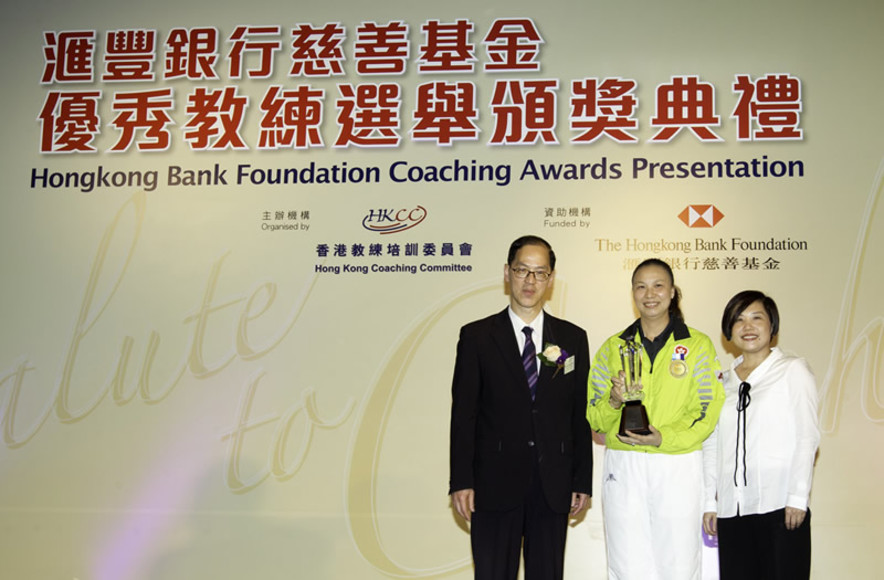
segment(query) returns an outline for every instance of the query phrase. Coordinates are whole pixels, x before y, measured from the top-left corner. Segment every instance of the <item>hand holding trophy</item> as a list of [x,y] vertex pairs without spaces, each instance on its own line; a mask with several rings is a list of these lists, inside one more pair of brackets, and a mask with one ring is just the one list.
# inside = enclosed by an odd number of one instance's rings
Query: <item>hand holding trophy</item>
[[626,430],[641,435],[651,435],[647,411],[642,402],[644,395],[641,382],[642,360],[642,345],[631,339],[619,347],[620,352],[621,364],[625,375],[623,393],[624,402],[621,408],[621,417],[619,431],[620,436],[627,436]]

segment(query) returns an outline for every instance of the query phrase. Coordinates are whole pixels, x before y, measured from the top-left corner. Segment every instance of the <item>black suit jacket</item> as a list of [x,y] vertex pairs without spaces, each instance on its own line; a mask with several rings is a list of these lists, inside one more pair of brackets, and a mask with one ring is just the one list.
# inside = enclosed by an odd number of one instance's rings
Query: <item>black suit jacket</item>
[[503,510],[515,508],[526,497],[535,460],[539,462],[542,486],[550,507],[561,514],[570,510],[571,492],[591,493],[592,469],[591,431],[586,418],[587,398],[587,381],[590,362],[587,335],[580,327],[544,313],[543,342],[557,345],[575,357],[575,369],[569,373],[541,364],[535,400],[531,400],[518,346],[507,309],[499,313],[464,326],[460,333],[453,381],[450,444],[450,492],[473,487],[477,510]]

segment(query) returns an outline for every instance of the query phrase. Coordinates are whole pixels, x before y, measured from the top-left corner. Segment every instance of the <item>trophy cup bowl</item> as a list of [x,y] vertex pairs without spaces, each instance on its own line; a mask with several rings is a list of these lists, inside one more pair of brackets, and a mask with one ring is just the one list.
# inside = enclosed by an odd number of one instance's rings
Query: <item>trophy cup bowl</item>
[[644,395],[641,382],[642,345],[631,339],[624,344],[620,346],[620,354],[621,362],[624,373],[624,389],[623,394],[624,402],[621,408],[621,416],[619,431],[619,436],[628,436],[626,431],[641,435],[651,435],[647,410],[642,401]]

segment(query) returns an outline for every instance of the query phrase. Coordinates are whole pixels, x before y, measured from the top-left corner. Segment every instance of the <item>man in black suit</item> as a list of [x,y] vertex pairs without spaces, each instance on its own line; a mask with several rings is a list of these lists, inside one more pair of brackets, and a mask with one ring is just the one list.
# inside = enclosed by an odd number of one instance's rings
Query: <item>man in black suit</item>
[[536,236],[524,236],[512,242],[504,272],[511,305],[500,313],[471,323],[461,328],[453,381],[450,447],[450,493],[454,509],[471,524],[472,551],[476,580],[516,580],[524,537],[525,580],[560,580],[563,575],[564,548],[569,514],[578,515],[588,504],[591,493],[592,465],[591,432],[586,417],[589,356],[587,335],[582,328],[543,312],[544,297],[555,279],[555,255],[548,242]]

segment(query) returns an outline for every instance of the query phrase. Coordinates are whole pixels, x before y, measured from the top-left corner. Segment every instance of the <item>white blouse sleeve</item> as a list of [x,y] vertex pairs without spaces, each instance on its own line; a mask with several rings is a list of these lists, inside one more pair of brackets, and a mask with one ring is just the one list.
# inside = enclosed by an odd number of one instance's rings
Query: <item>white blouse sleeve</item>
[[787,506],[806,510],[810,494],[815,458],[820,439],[818,412],[818,392],[816,382],[811,370],[804,359],[796,359],[789,366],[786,378],[789,384],[796,434],[796,449],[792,461],[788,485]]

